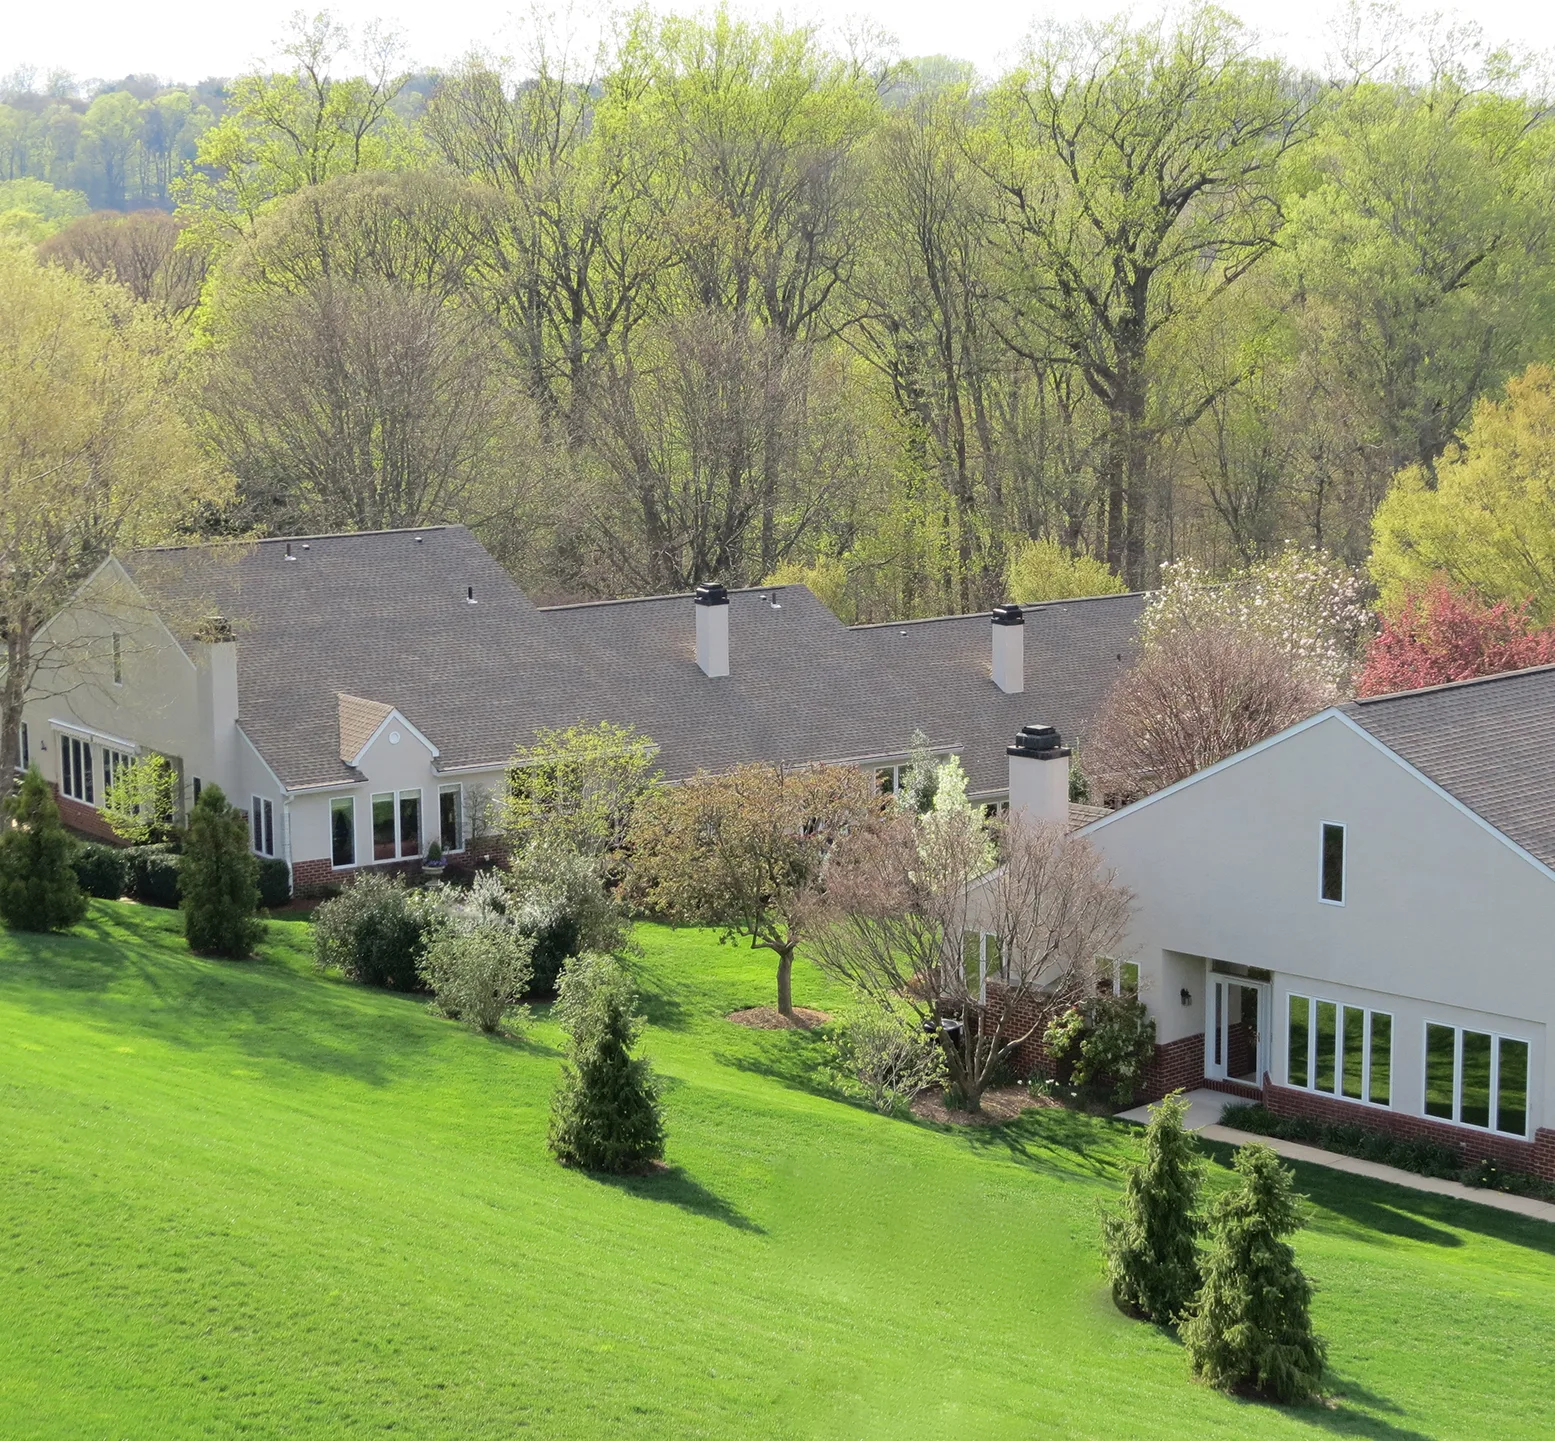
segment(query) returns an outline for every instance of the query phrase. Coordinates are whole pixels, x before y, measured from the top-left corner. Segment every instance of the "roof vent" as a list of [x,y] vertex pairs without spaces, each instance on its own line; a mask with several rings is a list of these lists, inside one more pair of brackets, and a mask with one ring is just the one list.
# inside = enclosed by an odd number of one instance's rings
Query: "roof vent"
[[467,591],[466,604],[474,606],[477,602],[473,586],[467,586]]
[[1029,724],[1022,727],[1013,744],[1006,749],[1010,756],[1028,756],[1045,760],[1068,756],[1070,752],[1068,748],[1063,747],[1061,735],[1054,726],[1041,724]]
[[293,545],[291,541],[287,541],[285,551],[285,559],[291,561],[295,561],[299,558],[293,552]]
[[726,588],[717,582],[697,586],[694,596],[696,624],[696,654],[698,665],[710,679],[730,675],[729,646],[729,596]]
[[994,682],[1001,691],[1007,694],[1021,694],[1025,688],[1024,641],[1024,618],[1022,608],[1014,603],[995,607],[991,614],[991,674]]

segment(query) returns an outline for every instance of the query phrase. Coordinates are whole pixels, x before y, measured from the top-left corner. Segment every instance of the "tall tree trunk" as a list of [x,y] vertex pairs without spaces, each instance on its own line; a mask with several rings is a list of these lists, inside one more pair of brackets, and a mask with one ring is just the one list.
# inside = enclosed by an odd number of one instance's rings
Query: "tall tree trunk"
[[25,619],[20,619],[6,627],[6,674],[0,690],[0,796],[8,794],[20,767],[20,732],[30,659],[30,648]]

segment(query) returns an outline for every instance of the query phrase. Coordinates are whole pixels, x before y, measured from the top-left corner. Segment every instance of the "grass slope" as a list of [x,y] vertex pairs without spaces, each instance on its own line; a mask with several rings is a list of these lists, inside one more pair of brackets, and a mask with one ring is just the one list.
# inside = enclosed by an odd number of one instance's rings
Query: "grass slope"
[[[557,1168],[543,1146],[560,1036],[543,1018],[524,1043],[485,1040],[432,1017],[416,1002],[314,977],[303,923],[273,923],[263,961],[238,966],[190,958],[170,913],[98,902],[78,934],[45,940],[0,933],[0,1435],[7,1438],[358,1437],[1029,1437],[1546,1436],[1555,1431],[1555,1234],[1540,1223],[1311,1169],[1299,1175],[1319,1209],[1298,1250],[1318,1286],[1317,1322],[1331,1344],[1336,1407],[1284,1413],[1196,1386],[1172,1338],[1116,1314],[1095,1261],[1095,1203],[1114,1194],[1128,1130],[1063,1112],[1034,1113],[1001,1132],[955,1133],[883,1118],[808,1090],[810,1036],[731,1027],[722,1013],[769,998],[771,967],[700,932],[643,931],[649,1051],[666,1082],[672,1176],[610,1183]],[[825,1003],[819,979],[801,974],[801,999]]]

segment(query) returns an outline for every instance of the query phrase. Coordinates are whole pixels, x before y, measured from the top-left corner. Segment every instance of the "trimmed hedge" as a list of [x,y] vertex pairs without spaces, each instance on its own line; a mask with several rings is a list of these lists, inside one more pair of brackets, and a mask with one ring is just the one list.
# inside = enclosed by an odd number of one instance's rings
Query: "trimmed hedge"
[[102,843],[88,842],[79,846],[73,859],[73,866],[81,889],[89,895],[100,899],[117,900],[125,894],[127,874],[126,852],[121,848]]
[[258,879],[259,903],[262,908],[273,910],[284,906],[291,900],[291,880],[289,868],[283,860],[261,857],[258,862]]
[[128,848],[124,852],[126,868],[125,894],[140,903],[177,910],[180,902],[179,877],[181,857],[162,844]]

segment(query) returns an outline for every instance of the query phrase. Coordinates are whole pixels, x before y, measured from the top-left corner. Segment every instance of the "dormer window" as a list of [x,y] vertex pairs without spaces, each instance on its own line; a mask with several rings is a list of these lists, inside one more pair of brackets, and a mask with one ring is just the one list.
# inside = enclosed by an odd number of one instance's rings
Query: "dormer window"
[[1345,851],[1346,827],[1343,823],[1323,822],[1321,832],[1320,898],[1325,903],[1340,905],[1345,904],[1345,886],[1346,868]]

